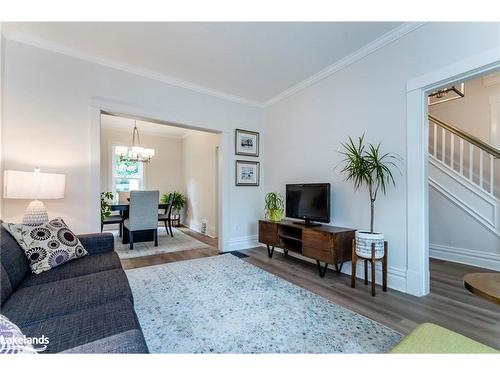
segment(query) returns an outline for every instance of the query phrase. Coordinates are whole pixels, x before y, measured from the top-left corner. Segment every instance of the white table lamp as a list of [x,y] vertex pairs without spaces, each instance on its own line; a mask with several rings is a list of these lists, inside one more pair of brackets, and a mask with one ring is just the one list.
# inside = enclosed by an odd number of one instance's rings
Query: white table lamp
[[31,225],[44,223],[48,221],[48,215],[44,205],[39,199],[57,199],[64,198],[65,182],[65,175],[61,174],[46,173],[42,173],[36,168],[34,172],[30,172],[9,170],[5,170],[4,175],[4,192],[3,197],[7,199],[32,199],[26,210],[23,219],[23,224]]

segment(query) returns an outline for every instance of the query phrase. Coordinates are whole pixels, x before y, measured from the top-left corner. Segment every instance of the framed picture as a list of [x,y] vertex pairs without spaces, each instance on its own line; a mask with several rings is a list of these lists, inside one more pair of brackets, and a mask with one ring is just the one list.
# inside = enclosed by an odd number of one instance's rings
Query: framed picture
[[258,157],[259,155],[259,133],[240,129],[236,129],[235,134],[235,155],[251,156]]
[[236,160],[236,169],[235,178],[236,186],[259,186],[260,180],[260,162],[247,161],[243,160]]

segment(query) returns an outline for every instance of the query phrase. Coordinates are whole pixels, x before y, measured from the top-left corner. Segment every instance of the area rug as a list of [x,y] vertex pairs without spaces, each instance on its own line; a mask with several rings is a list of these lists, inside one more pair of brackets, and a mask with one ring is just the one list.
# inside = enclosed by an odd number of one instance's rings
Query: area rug
[[153,353],[385,353],[401,339],[401,335],[387,327],[273,275],[230,254],[134,269],[126,271],[133,292],[135,307],[149,350]]
[[128,243],[127,245],[122,244],[122,240],[119,236],[117,230],[112,232],[115,239],[115,250],[121,259],[125,259],[166,253],[210,247],[208,245],[190,236],[175,228],[172,228],[174,236],[172,237],[162,228],[158,228],[158,247],[155,247],[153,241],[145,242],[140,242],[134,243],[134,249],[130,251]]

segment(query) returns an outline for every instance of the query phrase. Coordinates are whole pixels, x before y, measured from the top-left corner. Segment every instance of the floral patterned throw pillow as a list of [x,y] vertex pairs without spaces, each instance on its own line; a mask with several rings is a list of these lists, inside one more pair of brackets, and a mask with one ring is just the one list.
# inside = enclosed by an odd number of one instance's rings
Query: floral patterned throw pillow
[[23,249],[30,262],[30,266],[33,273],[39,274],[61,265],[71,260],[85,256],[87,253],[77,236],[70,230],[61,218],[56,218],[45,223],[34,226],[10,223],[4,223],[2,224],[12,235]]

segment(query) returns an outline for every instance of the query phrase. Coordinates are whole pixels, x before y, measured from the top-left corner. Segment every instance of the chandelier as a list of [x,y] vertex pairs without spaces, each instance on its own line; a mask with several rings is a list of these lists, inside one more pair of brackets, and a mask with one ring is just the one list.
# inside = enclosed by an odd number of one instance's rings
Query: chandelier
[[134,125],[132,141],[132,147],[120,147],[119,149],[120,161],[150,163],[151,159],[155,154],[155,150],[151,148],[143,148],[140,144],[139,132],[137,128],[136,121],[134,121]]

